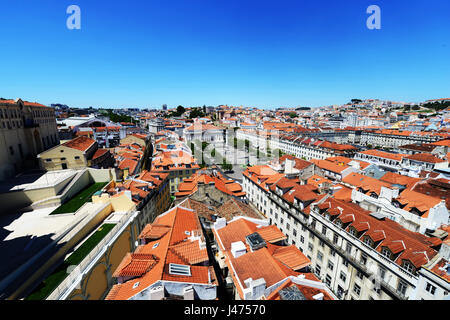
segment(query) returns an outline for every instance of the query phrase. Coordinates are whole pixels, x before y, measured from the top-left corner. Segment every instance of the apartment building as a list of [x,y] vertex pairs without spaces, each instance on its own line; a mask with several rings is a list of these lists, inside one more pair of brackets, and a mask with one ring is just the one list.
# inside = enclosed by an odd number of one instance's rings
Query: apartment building
[[430,134],[426,133],[422,135],[418,135],[417,132],[407,131],[392,130],[388,129],[372,131],[363,131],[361,134],[360,144],[365,145],[378,146],[383,147],[396,148],[404,145],[416,143],[429,143],[437,141],[442,139],[441,135]]
[[450,261],[449,263],[450,258],[447,254],[446,259],[440,255],[437,255],[421,268],[418,273],[419,277],[419,281],[415,298],[417,300],[450,300]]
[[121,144],[134,144],[134,143],[138,144],[142,146],[146,146],[147,140],[148,139],[147,135],[143,134],[136,133],[134,134],[130,134],[125,137],[122,139],[120,141]]
[[402,161],[403,157],[407,157],[407,154],[400,154],[382,151],[373,149],[374,150],[368,150],[359,152],[355,154],[354,158],[358,160],[362,160],[369,163],[376,165],[381,168],[387,171],[397,172],[403,170]]
[[349,174],[356,171],[354,168],[345,164],[337,164],[331,161],[325,160],[316,160],[314,159],[310,161],[315,164],[317,168],[316,171],[319,175],[330,179],[334,181],[341,181]]
[[129,178],[122,182],[111,181],[105,188],[110,197],[117,194],[128,193],[136,208],[140,212],[139,219],[139,232],[149,223],[153,222],[156,217],[167,210],[170,203],[169,198],[170,194],[169,192],[168,173],[162,173],[143,171],[137,178]]
[[203,141],[211,143],[225,143],[225,133],[224,129],[218,127],[211,124],[204,124],[200,122],[195,122],[194,124],[188,127],[183,130],[185,139],[187,143],[196,140]]
[[214,225],[213,231],[217,250],[216,259],[229,287],[228,288],[235,300],[334,300],[334,294],[310,272],[310,260],[294,245],[287,246],[283,244],[287,237],[274,225],[269,225],[267,220],[252,219],[247,217],[236,217],[227,222],[224,218],[218,219]]
[[421,171],[432,171],[436,169],[446,169],[450,166],[448,160],[441,159],[430,153],[415,153],[417,154],[408,155],[403,158],[401,164],[403,168],[409,175],[418,177]]
[[247,196],[247,200],[251,203],[262,213],[267,216],[268,212],[268,208],[269,198],[268,199],[269,187],[274,183],[275,183],[285,175],[276,171],[268,166],[253,166],[247,168],[243,173],[243,188]]
[[154,156],[152,163],[152,171],[169,173],[170,185],[170,191],[172,195],[177,191],[178,184],[182,182],[184,178],[188,178],[200,168],[195,159],[191,154],[184,151],[168,151],[164,152],[161,152]]
[[448,223],[449,215],[446,205],[445,200],[437,197],[417,192],[411,189],[404,189],[400,194],[400,186],[355,173],[352,174],[343,179],[342,183],[352,189],[352,201],[357,203],[363,208],[379,214],[397,222],[407,229],[415,232],[419,232],[423,234],[432,232],[442,225]]
[[265,149],[269,146],[272,150],[279,149],[286,153],[294,156],[298,158],[303,158],[307,160],[316,159],[324,159],[335,156],[341,156],[352,157],[358,149],[355,147],[350,145],[334,143],[324,140],[319,140],[301,135],[291,134],[268,135],[253,131],[238,130],[236,134],[237,139],[252,141],[252,145]]
[[[66,169],[80,169],[88,167],[91,165],[91,160],[98,149],[98,145],[96,141],[85,136],[81,136],[74,139],[54,147],[37,155],[40,162],[40,167],[47,171]],[[99,160],[100,155],[97,154],[96,160]]]
[[[219,172],[214,170],[211,174],[204,171],[198,171],[188,178],[185,178],[178,186],[178,191],[174,195],[177,200],[182,199],[195,193],[198,191],[202,194],[208,194],[208,197],[218,198],[212,194],[213,191],[211,187],[212,186],[225,196],[226,199],[233,197],[244,199],[247,194],[242,189],[241,185],[233,180],[225,177]],[[219,197],[223,200],[219,202],[224,202],[224,196]],[[208,190],[201,190],[206,189]]]
[[146,226],[139,236],[139,245],[134,252],[126,255],[113,274],[117,282],[107,296],[105,300],[169,300],[173,299],[192,300],[215,300],[217,296],[217,288],[218,282],[213,267],[209,265],[209,259],[204,235],[197,215],[195,210],[180,205],[158,216],[153,223]]
[[295,177],[299,177],[301,180],[305,181],[311,177],[315,174],[315,166],[313,162],[311,162],[297,158],[291,155],[283,155],[282,157],[276,158],[268,163],[269,166],[280,173],[284,173],[287,176]]
[[[363,209],[356,204],[336,199],[294,182],[288,182],[284,177],[270,187],[267,218],[286,234],[288,242],[297,246],[311,261],[316,274],[341,299],[405,299],[415,296],[418,280],[417,271],[437,254],[441,241],[406,229],[398,223],[383,216]],[[370,241],[363,236],[370,236]]]
[[36,157],[39,153],[52,147],[59,144],[59,140],[54,109],[38,103],[19,100],[0,100],[0,147],[2,151],[0,154],[0,180],[5,180],[12,177],[25,168],[34,168]]

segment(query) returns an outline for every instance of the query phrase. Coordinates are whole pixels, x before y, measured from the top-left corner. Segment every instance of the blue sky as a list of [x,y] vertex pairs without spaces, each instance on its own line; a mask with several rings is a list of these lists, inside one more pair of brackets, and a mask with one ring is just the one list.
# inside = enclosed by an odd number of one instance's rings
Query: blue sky
[[[228,104],[270,108],[304,106],[313,107],[347,102],[353,98],[377,98],[398,101],[419,101],[450,96],[450,1],[446,0],[329,0],[270,0],[190,0],[176,1],[130,0],[126,1],[62,0],[0,0],[0,36],[3,45],[0,51],[0,97],[21,98],[46,104],[64,103],[74,107],[127,107],[160,108],[162,104],[191,106]],[[66,28],[67,6],[75,4],[81,8],[81,30],[70,30]],[[373,3],[381,7],[381,30],[368,30],[366,8]]]

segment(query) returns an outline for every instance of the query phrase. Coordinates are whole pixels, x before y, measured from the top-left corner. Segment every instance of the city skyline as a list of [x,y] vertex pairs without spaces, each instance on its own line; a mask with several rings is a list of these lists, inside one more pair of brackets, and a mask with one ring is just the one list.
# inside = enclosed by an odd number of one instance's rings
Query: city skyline
[[445,76],[449,70],[449,22],[446,15],[450,6],[446,1],[437,1],[431,4],[412,0],[406,7],[403,1],[376,1],[381,11],[381,30],[369,30],[365,24],[369,16],[366,11],[373,1],[351,1],[343,5],[333,1],[314,3],[299,1],[270,2],[266,1],[231,2],[223,3],[200,1],[194,4],[175,1],[160,3],[136,1],[129,8],[112,1],[76,1],[81,10],[81,30],[70,30],[66,27],[68,0],[55,4],[51,1],[26,2],[1,5],[4,18],[0,34],[13,50],[3,50],[1,54],[3,76],[0,81],[1,97],[34,101],[46,104],[60,103],[75,107],[121,107],[160,108],[164,104],[170,106],[216,106],[221,104],[272,109],[279,107],[316,107],[348,103],[352,98],[415,102],[448,97],[449,87]]

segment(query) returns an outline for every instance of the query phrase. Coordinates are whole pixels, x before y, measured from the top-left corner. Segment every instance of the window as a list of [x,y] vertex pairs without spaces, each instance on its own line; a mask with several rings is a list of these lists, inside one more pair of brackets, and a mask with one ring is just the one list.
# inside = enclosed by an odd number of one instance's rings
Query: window
[[338,242],[338,235],[335,233],[333,237],[333,244],[337,244]]
[[324,242],[321,240],[319,240],[319,246],[324,247]]
[[435,293],[436,287],[432,285],[429,283],[427,283],[426,290],[428,292],[432,294],[433,296]]
[[384,256],[390,259],[391,257],[391,252],[387,247],[383,247],[381,253]]
[[302,236],[300,236],[300,242],[303,243],[304,243],[304,237]]
[[355,284],[354,283],[353,292],[354,292],[359,296],[361,291],[361,287],[359,285]]
[[349,264],[347,260],[343,260],[343,265],[346,267],[348,267]]
[[286,229],[289,230],[290,230],[290,225],[288,222],[286,225]]
[[336,251],[334,249],[330,248],[330,252],[331,256],[333,256],[334,257],[336,253]]
[[76,159],[74,160],[77,160],[81,158],[78,156],[73,157]]
[[398,285],[397,290],[400,294],[405,295],[406,293],[407,288],[407,284],[404,281],[400,280],[399,281]]
[[352,245],[348,242],[347,242],[345,251],[350,254],[351,254],[352,249]]
[[355,228],[350,228],[350,230],[349,231],[352,236],[356,237],[357,233]]
[[315,274],[318,276],[320,276],[321,268],[318,264],[315,269]]
[[358,271],[357,273],[357,277],[362,280],[363,280],[364,277],[362,272]]
[[308,249],[311,251],[313,251],[313,246],[310,242],[308,245]]
[[340,274],[340,278],[344,283],[346,280],[346,274],[342,272]]
[[323,254],[319,251],[318,250],[317,257],[319,261],[322,261],[323,259]]
[[407,271],[410,273],[413,273],[415,268],[414,267],[409,261],[404,261],[402,267]]
[[365,244],[372,247],[372,241],[370,237],[366,236],[363,241]]
[[344,290],[343,288],[338,285],[337,291],[337,295],[339,299],[342,299],[343,298]]
[[293,236],[295,237],[297,234],[296,229],[293,229]]
[[384,280],[386,273],[386,269],[380,266],[379,267],[379,271],[378,273],[381,279]]
[[331,271],[332,270],[334,269],[334,265],[329,259],[328,263],[328,267]]
[[10,154],[13,155],[14,155],[14,150],[12,146],[9,146]]
[[362,253],[361,256],[361,261],[360,259],[361,264],[366,265],[367,261],[367,255],[364,253]]
[[322,227],[322,234],[325,235],[326,235],[327,231],[327,229],[325,225]]
[[48,162],[52,162],[52,159],[47,159],[44,161]]
[[331,276],[327,274],[325,280],[325,284],[326,282],[327,286],[331,286]]

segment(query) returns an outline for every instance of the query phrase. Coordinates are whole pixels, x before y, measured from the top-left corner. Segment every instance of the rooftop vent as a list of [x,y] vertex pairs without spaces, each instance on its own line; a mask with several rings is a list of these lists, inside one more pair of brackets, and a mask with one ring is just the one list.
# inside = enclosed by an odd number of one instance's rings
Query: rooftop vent
[[266,243],[259,233],[256,232],[246,236],[246,241],[249,245],[252,251],[255,251],[266,246]]
[[190,266],[170,263],[169,266],[169,274],[173,275],[190,276],[191,276],[191,273]]

